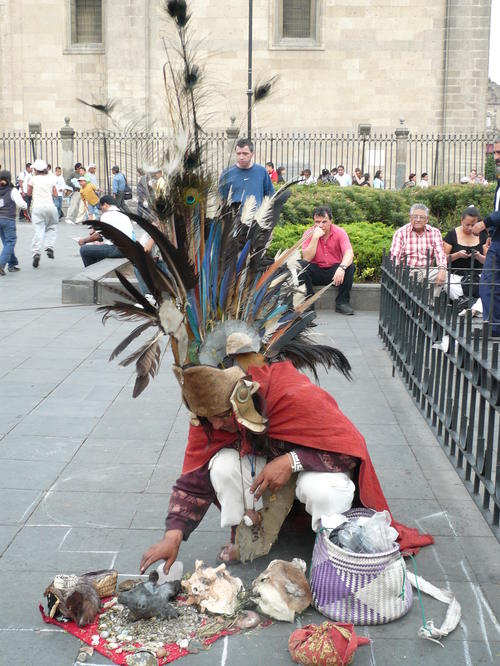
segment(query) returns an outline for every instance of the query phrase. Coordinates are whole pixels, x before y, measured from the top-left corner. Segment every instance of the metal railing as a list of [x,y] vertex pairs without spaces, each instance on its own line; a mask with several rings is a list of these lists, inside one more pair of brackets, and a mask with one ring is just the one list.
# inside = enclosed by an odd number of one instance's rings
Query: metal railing
[[[466,487],[495,533],[500,539],[500,409],[500,397],[499,344],[488,338],[490,324],[485,322],[480,326],[474,327],[470,309],[465,316],[460,316],[457,300],[450,306],[444,293],[438,298],[434,298],[434,287],[425,277],[421,282],[408,268],[397,266],[386,256],[383,261],[382,271],[379,333],[393,361],[394,370],[398,370],[418,408],[426,419]],[[496,275],[494,266],[491,275]]]
[[[417,173],[417,180],[425,170],[430,176],[430,184],[456,183],[473,168],[484,174],[488,149],[494,134],[446,135],[403,134],[392,133],[363,135],[353,132],[314,132],[298,133],[282,131],[256,132],[253,137],[257,162],[261,164],[271,160],[276,167],[285,166],[288,179],[296,176],[307,167],[318,177],[322,169],[343,164],[350,175],[357,166],[373,178],[376,171],[382,169],[385,175],[385,188],[396,188],[396,164],[408,175],[411,171]],[[95,163],[102,185],[109,180],[111,167],[116,163],[134,186],[137,181],[137,167],[152,166],[162,162],[172,137],[165,131],[131,132],[127,133],[105,130],[73,130],[67,127],[73,135],[71,158],[73,164],[78,161],[84,164]],[[61,164],[63,150],[60,132],[31,133],[15,131],[0,133],[0,164],[15,174],[19,173],[27,162],[32,162],[39,156],[54,166]],[[202,135],[205,160],[216,178],[227,164],[232,151],[234,139],[229,139],[225,130],[211,130]]]

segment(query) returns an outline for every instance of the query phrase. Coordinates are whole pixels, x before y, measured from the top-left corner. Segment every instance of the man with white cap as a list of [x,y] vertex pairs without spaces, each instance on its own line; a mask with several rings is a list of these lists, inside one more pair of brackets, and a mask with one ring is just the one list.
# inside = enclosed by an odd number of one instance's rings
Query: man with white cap
[[57,190],[55,186],[55,176],[48,173],[47,163],[41,159],[36,159],[32,166],[34,174],[28,187],[28,195],[32,197],[32,220],[34,231],[32,245],[33,267],[37,268],[40,262],[41,252],[43,246],[49,259],[54,259],[54,248],[57,234],[58,212],[53,200],[57,195]]
[[98,188],[98,186],[96,174],[96,164],[94,163],[90,163],[87,168],[87,172],[86,175],[88,180],[94,185]]

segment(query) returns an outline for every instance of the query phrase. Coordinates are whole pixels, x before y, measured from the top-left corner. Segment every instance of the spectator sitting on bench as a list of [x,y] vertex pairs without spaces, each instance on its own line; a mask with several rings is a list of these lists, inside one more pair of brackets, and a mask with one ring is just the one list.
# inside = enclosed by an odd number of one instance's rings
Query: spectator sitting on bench
[[308,298],[314,294],[313,285],[326,285],[331,282],[338,287],[338,294],[336,300],[336,312],[348,315],[353,315],[354,311],[350,304],[350,293],[354,278],[353,250],[348,236],[345,230],[333,224],[331,208],[325,206],[315,207],[313,214],[314,226],[308,229],[303,235],[301,264],[304,268],[299,277],[300,282],[305,284]]
[[[89,236],[78,240],[80,247],[80,254],[85,268],[106,258],[124,258],[122,253],[109,239],[104,239],[98,232],[91,230]],[[106,223],[118,229],[135,241],[135,234],[130,218],[119,210],[113,197],[106,195],[100,198],[101,216],[101,221]]]

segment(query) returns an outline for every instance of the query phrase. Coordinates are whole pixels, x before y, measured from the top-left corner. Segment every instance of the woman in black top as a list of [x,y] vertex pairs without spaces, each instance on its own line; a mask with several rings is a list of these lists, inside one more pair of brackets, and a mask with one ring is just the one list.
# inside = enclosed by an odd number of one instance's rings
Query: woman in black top
[[462,277],[462,286],[464,295],[479,298],[479,283],[480,271],[485,260],[487,235],[483,231],[478,238],[472,232],[473,225],[481,218],[478,209],[470,205],[462,214],[460,226],[449,231],[444,239],[444,246],[445,252],[451,261],[450,268],[451,273]]

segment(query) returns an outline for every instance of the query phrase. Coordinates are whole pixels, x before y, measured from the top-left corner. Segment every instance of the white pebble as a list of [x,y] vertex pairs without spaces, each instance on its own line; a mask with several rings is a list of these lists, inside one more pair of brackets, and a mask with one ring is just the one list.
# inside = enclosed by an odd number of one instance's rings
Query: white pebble
[[101,631],[100,634],[101,638],[105,639],[109,637],[109,635],[110,635],[108,631]]
[[181,649],[185,649],[187,648],[189,644],[189,640],[187,639],[182,639],[178,641],[177,644]]
[[100,639],[99,635],[95,634],[97,635],[93,635],[91,639],[91,644],[94,646],[98,645],[100,641]]

